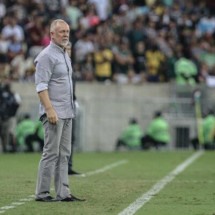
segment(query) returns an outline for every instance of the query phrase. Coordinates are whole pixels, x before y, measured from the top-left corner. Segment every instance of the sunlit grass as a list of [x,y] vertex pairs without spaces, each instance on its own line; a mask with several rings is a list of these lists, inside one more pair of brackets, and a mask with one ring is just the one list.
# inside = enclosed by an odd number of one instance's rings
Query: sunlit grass
[[[152,186],[180,164],[194,152],[190,151],[164,152],[151,151],[147,152],[134,152],[102,153],[76,153],[74,156],[74,169],[83,173],[91,172],[125,159],[127,162],[106,171],[89,176],[83,177],[69,176],[71,192],[78,197],[86,198],[87,202],[79,202],[62,203],[58,202],[52,203],[40,203],[32,200],[16,207],[12,209],[7,209],[4,214],[29,215],[56,215],[60,214],[87,215],[114,215],[120,212],[144,193],[148,191]],[[145,215],[215,215],[215,183],[214,152],[207,152],[192,164],[180,174],[170,183],[139,210],[136,214]],[[2,207],[9,206],[13,203],[34,194],[37,174],[38,163],[40,158],[40,154],[0,154],[0,212],[3,211]],[[54,189],[51,195],[55,195]]]

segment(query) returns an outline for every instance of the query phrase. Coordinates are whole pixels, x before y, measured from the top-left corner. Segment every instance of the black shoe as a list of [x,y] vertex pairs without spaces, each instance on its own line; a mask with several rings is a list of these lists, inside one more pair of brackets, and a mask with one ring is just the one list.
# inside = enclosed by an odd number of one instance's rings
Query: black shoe
[[70,196],[65,198],[59,201],[66,202],[82,201],[86,201],[86,199],[81,199],[76,197],[72,195],[70,195]]
[[71,170],[68,171],[68,175],[79,175],[81,174],[77,172],[71,169]]
[[45,196],[47,197],[40,198],[36,198],[35,201],[46,202],[53,202],[54,200],[54,198],[50,196]]

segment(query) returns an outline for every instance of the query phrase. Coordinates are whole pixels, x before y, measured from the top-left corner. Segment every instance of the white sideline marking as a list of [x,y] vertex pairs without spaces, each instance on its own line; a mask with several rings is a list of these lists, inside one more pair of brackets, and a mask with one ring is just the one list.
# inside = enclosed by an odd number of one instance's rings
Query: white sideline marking
[[10,206],[12,205],[8,206],[5,206],[1,207],[1,209],[6,210],[11,209],[16,207],[14,206]]
[[[196,183],[200,184],[198,183],[215,183],[215,180],[179,180],[176,182],[174,183],[184,183],[182,184],[187,183],[192,183],[192,184]],[[143,183],[153,183],[151,182],[156,183],[160,180],[143,180]]]
[[25,204],[25,203],[33,200],[34,199],[34,195],[31,195],[27,197],[28,198],[18,200],[18,202],[13,202],[9,205],[1,207],[0,208],[0,214],[2,214],[6,212],[7,210],[15,208],[18,206]]
[[154,195],[158,193],[169,183],[179,174],[182,172],[192,163],[203,154],[203,151],[198,151],[200,152],[195,153],[181,164],[175,168],[175,169],[162,179],[155,184],[150,190],[145,193],[139,198],[137,199],[126,208],[117,215],[132,215],[136,213],[141,207],[151,199]]
[[12,205],[16,205],[17,206],[25,204],[25,202],[13,202]]
[[95,171],[88,172],[80,175],[76,175],[78,176],[83,177],[94,175],[100,173],[102,173],[106,171],[114,168],[120,165],[124,164],[128,162],[127,160],[122,160],[117,162],[116,162],[109,165],[103,167],[103,168],[95,170]]
[[[84,177],[89,176],[96,174],[105,172],[106,171],[116,167],[120,165],[124,164],[128,162],[127,160],[122,160],[117,162],[116,162],[109,165],[103,167],[103,168],[95,170],[95,171],[88,172],[84,174],[80,175],[80,176]],[[2,214],[6,212],[6,210],[12,209],[18,206],[25,204],[25,203],[33,200],[35,196],[33,195],[31,195],[26,198],[21,199],[16,202],[11,203],[11,205],[0,207],[0,214]]]

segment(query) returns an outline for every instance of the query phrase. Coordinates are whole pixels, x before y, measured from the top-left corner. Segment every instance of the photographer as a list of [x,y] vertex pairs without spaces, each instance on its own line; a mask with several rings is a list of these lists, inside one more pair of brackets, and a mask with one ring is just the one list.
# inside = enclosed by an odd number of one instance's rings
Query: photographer
[[1,87],[0,99],[1,103],[0,108],[0,123],[1,121],[0,129],[0,133],[2,145],[2,148],[3,152],[15,152],[16,150],[16,144],[14,130],[15,132],[16,122],[16,114],[20,105],[21,100],[19,95],[15,93],[13,93],[11,89],[11,84],[7,83],[2,86]]

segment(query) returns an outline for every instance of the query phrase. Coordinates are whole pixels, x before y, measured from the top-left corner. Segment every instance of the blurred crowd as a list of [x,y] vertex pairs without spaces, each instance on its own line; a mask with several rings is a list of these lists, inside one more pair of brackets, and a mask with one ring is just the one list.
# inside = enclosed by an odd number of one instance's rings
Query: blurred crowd
[[36,55],[50,42],[49,31],[49,25],[52,19],[59,18],[68,22],[71,28],[72,60],[77,80],[91,82],[95,81],[107,83],[127,83],[140,84],[146,82],[167,82],[175,80],[183,84],[207,83],[214,86],[215,70],[215,2],[210,0],[98,0],[0,0],[0,81],[7,79],[14,81],[34,82],[34,66],[33,61]]

